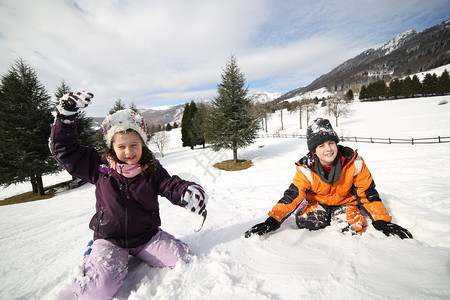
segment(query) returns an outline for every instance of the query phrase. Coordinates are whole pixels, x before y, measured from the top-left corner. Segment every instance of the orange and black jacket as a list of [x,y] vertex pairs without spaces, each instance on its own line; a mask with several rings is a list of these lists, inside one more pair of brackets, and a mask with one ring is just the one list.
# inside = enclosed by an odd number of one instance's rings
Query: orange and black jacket
[[391,217],[381,200],[377,191],[371,174],[369,170],[366,166],[362,157],[358,155],[357,150],[353,151],[351,148],[338,145],[338,150],[344,158],[340,177],[338,181],[332,184],[325,183],[312,166],[313,154],[309,153],[296,163],[297,172],[290,187],[285,191],[284,195],[272,209],[268,214],[279,222],[283,222],[297,207],[305,198],[309,201],[317,201],[330,206],[351,205],[355,205],[366,212],[372,220],[383,220],[389,222],[391,221]]

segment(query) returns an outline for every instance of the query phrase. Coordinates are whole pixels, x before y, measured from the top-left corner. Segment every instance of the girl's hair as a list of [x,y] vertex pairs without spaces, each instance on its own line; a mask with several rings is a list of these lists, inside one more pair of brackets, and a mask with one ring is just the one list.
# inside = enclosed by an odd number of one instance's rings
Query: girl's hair
[[[154,155],[141,138],[140,137],[142,145],[142,155],[138,163],[139,163],[141,170],[141,174],[146,175],[151,175],[157,171],[158,165],[157,161]],[[102,160],[106,161],[108,157],[112,158],[116,163],[120,163],[120,162],[115,152],[111,142],[108,149],[102,156]],[[133,132],[140,136],[135,130],[129,129],[123,133]],[[148,167],[144,169],[147,164]]]

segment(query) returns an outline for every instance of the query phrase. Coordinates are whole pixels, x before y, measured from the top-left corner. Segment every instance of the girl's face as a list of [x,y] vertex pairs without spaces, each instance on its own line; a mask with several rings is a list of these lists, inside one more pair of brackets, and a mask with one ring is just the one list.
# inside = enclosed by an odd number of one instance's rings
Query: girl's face
[[325,166],[332,166],[333,162],[335,159],[338,153],[337,146],[336,142],[334,141],[329,140],[320,145],[316,147],[315,152],[315,153],[319,159],[321,164]]
[[137,133],[131,131],[129,132],[119,132],[114,135],[112,141],[113,149],[116,154],[118,159],[122,162],[128,164],[137,164],[142,156],[142,141],[140,137]]

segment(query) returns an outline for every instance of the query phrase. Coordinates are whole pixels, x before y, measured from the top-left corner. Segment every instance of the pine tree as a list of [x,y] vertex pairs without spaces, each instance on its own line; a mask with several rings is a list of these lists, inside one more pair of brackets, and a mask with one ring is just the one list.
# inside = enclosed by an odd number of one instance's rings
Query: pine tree
[[134,112],[139,113],[138,109],[135,103],[132,101],[129,105],[129,109],[133,110]]
[[55,93],[56,101],[55,105],[58,105],[59,101],[59,100],[63,95],[68,93],[71,92],[70,86],[66,84],[64,80],[61,80],[61,85],[57,87],[57,89]]
[[44,195],[44,188],[42,180],[43,175],[55,172],[59,167],[48,150],[48,140],[50,133],[50,125],[53,121],[51,97],[38,79],[33,69],[21,59],[16,61],[7,74],[2,76],[0,88],[0,162],[0,184],[8,185],[14,183],[24,182],[30,180],[33,192]]
[[234,162],[237,163],[238,159],[237,153],[237,149],[242,148],[255,142],[257,130],[259,129],[259,123],[257,118],[250,113],[251,101],[247,98],[248,88],[245,87],[246,83],[245,77],[237,65],[234,55],[232,55],[225,68],[224,72],[221,76],[222,82],[218,84],[218,95],[213,101],[213,105],[208,123],[207,142],[211,142],[213,150],[217,151],[221,149],[232,149]]
[[411,79],[408,75],[403,81],[402,88],[402,93],[401,91],[402,96],[407,97],[409,97],[413,95],[413,84]]
[[414,75],[411,80],[411,95],[413,96],[417,95],[421,95],[423,92],[423,86],[419,79],[417,75]]
[[359,99],[365,99],[369,98],[368,96],[368,92],[366,87],[364,84],[361,88],[360,95],[359,94]]
[[400,80],[396,78],[394,78],[389,85],[389,96],[393,97],[396,99],[401,95],[402,87],[402,80]]
[[182,119],[182,137],[183,147],[187,146],[193,148],[197,145],[205,145],[203,118],[204,120],[204,115],[200,113],[194,101],[190,101],[192,102],[186,104],[185,107]]
[[116,100],[112,109],[110,109],[109,114],[113,114],[118,111],[121,110],[126,109],[126,107],[122,100],[121,99],[117,99],[119,100]]
[[193,112],[191,111],[191,107],[190,103],[186,103],[185,105],[181,123],[182,145],[184,147],[191,147],[192,150],[194,146],[192,141],[190,132],[192,129],[192,118]]
[[444,71],[441,75],[438,80],[437,89],[437,93],[443,94],[445,93],[449,93],[450,91],[450,79],[449,72],[446,70],[444,70]]
[[202,145],[204,149],[205,147],[205,121],[208,115],[208,109],[206,105],[201,103],[197,106],[193,101],[192,103],[195,107],[192,123],[192,133],[193,137],[192,137],[194,145]]
[[352,90],[353,89],[349,89],[347,93],[345,95],[345,99],[348,101],[354,100],[354,94]]
[[434,72],[433,74],[427,73],[424,78],[422,82],[423,89],[423,93],[426,95],[431,95],[435,93],[436,93],[437,89],[438,79],[436,74]]

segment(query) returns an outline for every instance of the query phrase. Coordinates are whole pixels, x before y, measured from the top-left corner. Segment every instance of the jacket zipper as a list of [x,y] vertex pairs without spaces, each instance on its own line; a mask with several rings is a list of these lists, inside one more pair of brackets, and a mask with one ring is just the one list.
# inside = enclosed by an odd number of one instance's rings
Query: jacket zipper
[[125,230],[125,240],[126,248],[129,248],[128,241],[128,203],[129,199],[128,190],[128,185],[127,180],[128,179],[124,178],[125,192]]
[[128,241],[128,205],[129,195],[127,178],[122,175],[123,173],[122,168],[121,171],[121,176],[120,180],[121,182],[120,186],[124,193],[124,201],[125,219],[125,223],[124,221],[125,229],[124,227],[125,233],[125,244],[126,248],[129,248]]

